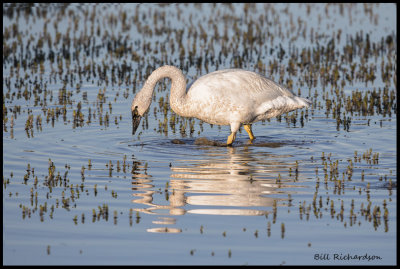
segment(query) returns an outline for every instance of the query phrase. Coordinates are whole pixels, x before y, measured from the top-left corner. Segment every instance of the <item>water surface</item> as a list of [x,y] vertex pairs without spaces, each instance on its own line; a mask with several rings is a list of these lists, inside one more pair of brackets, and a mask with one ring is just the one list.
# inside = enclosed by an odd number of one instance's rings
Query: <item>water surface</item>
[[[177,4],[173,5],[127,4],[24,6],[12,7],[3,3],[3,118],[3,264],[144,264],[190,264],[391,265],[396,263],[396,204],[397,200],[396,139],[397,102],[396,89],[396,6],[389,4],[324,5],[287,4],[249,5]],[[312,101],[312,107],[252,125],[256,140],[250,142],[245,131],[238,133],[233,147],[223,147],[230,130],[228,126],[213,126],[195,119],[183,119],[171,112],[167,103],[170,85],[168,79],[159,84],[146,119],[142,120],[136,135],[131,134],[130,103],[150,72],[164,63],[181,67],[189,82],[199,76],[217,69],[239,67],[262,73]]]

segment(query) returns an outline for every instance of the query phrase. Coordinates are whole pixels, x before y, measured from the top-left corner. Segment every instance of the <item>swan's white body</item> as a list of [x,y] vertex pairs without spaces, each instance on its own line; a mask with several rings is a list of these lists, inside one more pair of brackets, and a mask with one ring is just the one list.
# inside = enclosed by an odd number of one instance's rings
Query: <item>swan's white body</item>
[[[228,138],[227,144],[230,145],[234,141],[236,133],[243,124],[251,139],[254,139],[251,129],[251,124],[258,121],[268,119],[299,108],[308,107],[311,102],[309,100],[296,96],[290,91],[270,80],[256,73],[239,69],[231,69],[216,71],[203,76],[199,78],[190,85],[186,91],[185,79],[182,73],[178,68],[171,66],[164,66],[155,70],[146,81],[142,89],[134,98],[131,108],[133,119],[135,116],[140,118],[148,109],[151,103],[153,90],[158,80],[165,77],[170,78],[172,82],[170,98],[170,104],[172,109],[178,114],[185,117],[195,117],[208,123],[220,125],[230,125],[232,134]],[[134,122],[134,132],[139,124],[136,119],[136,125]]]

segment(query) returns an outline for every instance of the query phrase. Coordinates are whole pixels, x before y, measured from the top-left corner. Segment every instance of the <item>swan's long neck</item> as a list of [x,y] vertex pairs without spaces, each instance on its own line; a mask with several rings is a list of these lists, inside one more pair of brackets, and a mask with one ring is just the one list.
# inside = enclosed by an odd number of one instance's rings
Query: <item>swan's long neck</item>
[[149,107],[151,103],[154,89],[158,81],[163,78],[170,78],[172,83],[171,87],[170,98],[170,105],[174,112],[182,116],[189,116],[188,104],[186,101],[186,83],[185,78],[180,69],[173,66],[166,65],[159,68],[152,72],[146,81],[142,89],[136,96],[133,102],[132,107],[132,111],[134,108],[134,103],[138,103],[138,101],[142,103],[142,107],[138,106],[138,111],[142,116]]

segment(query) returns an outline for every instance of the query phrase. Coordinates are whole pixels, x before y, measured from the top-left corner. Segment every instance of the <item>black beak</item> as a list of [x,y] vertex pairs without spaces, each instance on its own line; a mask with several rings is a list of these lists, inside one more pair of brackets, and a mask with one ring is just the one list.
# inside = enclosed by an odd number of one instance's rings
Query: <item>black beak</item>
[[141,117],[138,112],[137,108],[136,106],[134,110],[132,110],[132,135],[134,135],[140,123],[141,119]]

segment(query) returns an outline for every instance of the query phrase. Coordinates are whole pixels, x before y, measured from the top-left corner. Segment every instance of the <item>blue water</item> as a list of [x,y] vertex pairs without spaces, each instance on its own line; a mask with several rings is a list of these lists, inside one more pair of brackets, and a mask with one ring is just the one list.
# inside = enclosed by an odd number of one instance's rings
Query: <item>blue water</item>
[[[14,85],[8,90],[3,82],[3,97],[8,113],[3,112],[3,264],[249,264],[253,265],[392,265],[396,263],[396,114],[353,115],[349,130],[338,128],[332,114],[326,116],[323,97],[326,92],[335,99],[330,86],[323,90],[320,80],[314,88],[298,84],[303,74],[294,77],[294,92],[301,88],[301,95],[321,104],[307,110],[308,116],[301,125],[298,112],[296,124],[276,119],[252,125],[256,137],[252,144],[243,130],[239,133],[233,147],[199,145],[197,138],[224,143],[230,130],[228,126],[212,126],[194,119],[194,131],[190,134],[189,120],[183,136],[179,130],[179,121],[175,129],[168,125],[168,133],[159,132],[159,123],[165,119],[157,101],[169,93],[161,85],[148,112],[148,129],[141,124],[136,135],[132,136],[130,109],[135,87],[138,91],[144,82],[146,71],[139,72],[144,77],[133,82],[133,72],[128,85],[107,84],[98,77],[85,78],[78,91],[76,85],[79,79],[65,88],[72,93],[65,120],[62,115],[48,122],[42,108],[62,108],[58,103],[59,90],[63,87],[62,79],[52,73],[48,60],[45,61],[44,81],[47,81],[47,105],[35,104],[34,98],[4,98],[6,92],[19,93]],[[279,26],[282,32],[282,47],[313,46],[308,39],[312,28],[314,33],[326,34],[319,42],[326,46],[332,31],[342,30],[339,47],[361,30],[370,34],[372,41],[396,32],[396,6],[390,4],[371,5],[372,17],[363,5],[346,6],[342,16],[338,5],[311,5],[309,16],[306,4],[257,5],[245,17],[244,5],[234,5],[234,11],[223,5],[139,5],[140,27],[154,27],[153,15],[166,13],[166,26],[185,30],[183,45],[192,40],[186,36],[190,26],[189,17],[196,30],[200,21],[209,37],[214,35],[213,21],[206,21],[215,18],[220,35],[224,34],[222,14],[231,14],[240,19],[239,29],[247,29],[247,20],[258,18],[263,12],[274,22],[266,28],[276,37],[262,49],[262,59],[267,66],[273,55],[269,55],[269,49],[279,43]],[[90,31],[90,15],[95,13],[94,32],[99,24],[102,34],[106,30],[116,35],[122,26],[120,21],[111,28],[112,15],[119,21],[121,11],[127,11],[128,20],[132,25],[129,30],[121,31],[121,40],[127,35],[129,42],[164,42],[169,35],[149,35],[138,30],[132,19],[138,5],[71,5],[63,16],[56,7],[48,16],[48,31],[55,40],[54,21],[59,15],[58,31],[65,33],[67,27],[74,29],[73,15],[69,15],[68,10],[81,14],[86,9],[89,17],[69,34],[78,37],[81,32]],[[44,20],[31,15],[10,18],[3,15],[3,34],[15,22],[23,34],[24,43],[31,34],[35,45],[43,30]],[[118,58],[101,48],[98,56],[84,56],[82,51],[81,63],[113,63],[132,62],[133,70],[145,68],[128,58]],[[380,75],[380,62],[389,60],[383,56],[376,59],[378,78],[366,86],[362,81],[344,87],[346,97],[353,92],[384,88]],[[28,115],[42,116],[41,130],[34,123],[33,134],[24,130]],[[73,110],[81,102],[85,121],[82,127],[73,125]],[[146,52],[143,57],[153,68],[159,65],[153,61],[162,58],[162,52]],[[209,62],[208,71],[231,67],[232,55],[226,56],[218,68]],[[366,209],[370,202],[370,211],[379,206],[381,213],[379,218],[365,216],[361,208]],[[187,72],[189,80],[207,72],[192,65]],[[16,81],[15,75],[11,76],[10,63],[3,64],[3,77]],[[175,52],[168,55],[170,61],[180,64],[178,44],[175,43]],[[289,42],[290,36],[305,27],[307,30],[306,38],[300,36]],[[58,183],[50,188],[49,169],[53,168]],[[330,179],[330,166],[337,162],[338,175]],[[244,64],[250,70],[257,62],[256,54]],[[12,108],[22,106],[11,127]],[[100,109],[98,94],[105,89],[105,101]],[[222,44],[215,41],[215,54],[217,58]],[[108,125],[98,119],[110,114]],[[197,48],[198,55],[203,55],[208,47]],[[92,114],[91,123],[86,123],[90,107]],[[373,154],[380,153],[377,163],[372,161]],[[291,17],[296,31],[289,31]],[[228,36],[234,36],[234,28],[228,28]],[[92,41],[101,45],[101,38],[97,36]],[[27,71],[32,81],[38,75]],[[26,81],[30,92],[35,84]],[[372,149],[370,158],[361,158]],[[240,52],[248,49],[244,44],[239,49]],[[388,85],[389,91],[397,87],[393,84]],[[352,163],[351,178],[347,172]],[[21,68],[19,76],[24,77],[25,73]],[[384,219],[385,206],[389,215]],[[143,52],[139,44],[137,54]],[[71,66],[79,66],[73,59]],[[278,80],[279,74],[270,75]]]

